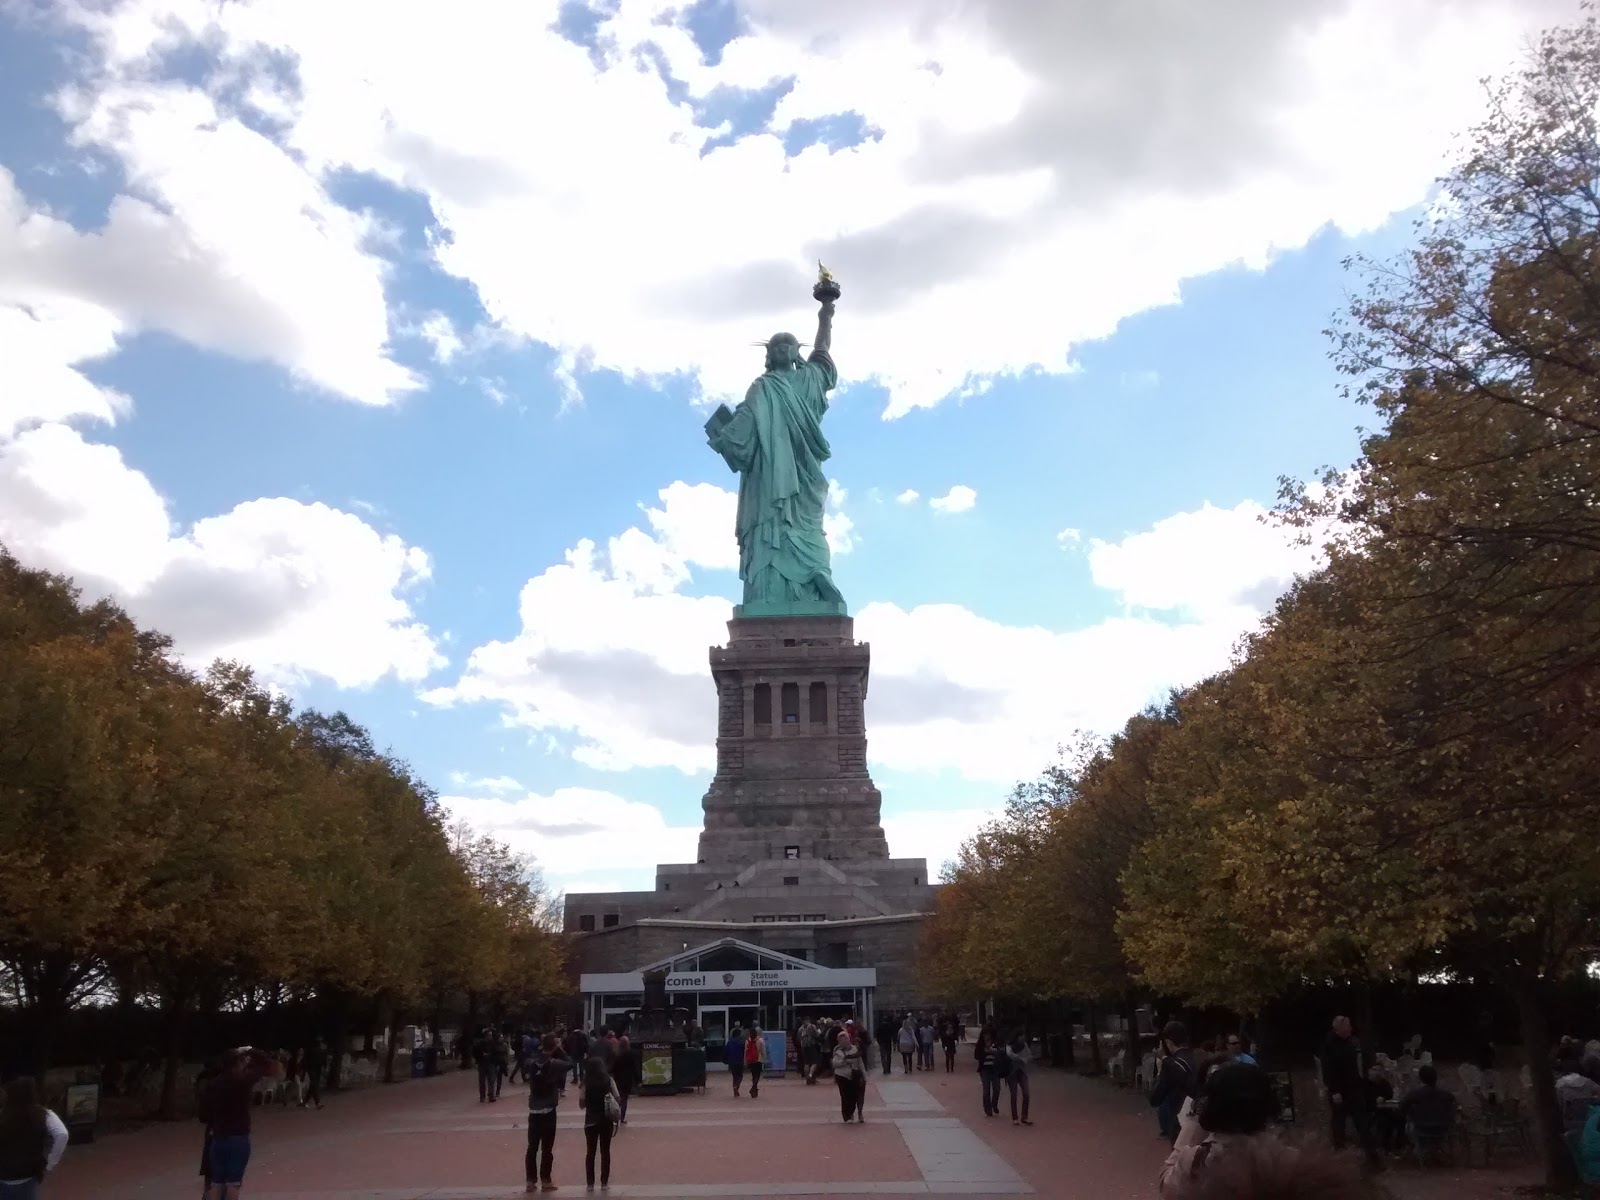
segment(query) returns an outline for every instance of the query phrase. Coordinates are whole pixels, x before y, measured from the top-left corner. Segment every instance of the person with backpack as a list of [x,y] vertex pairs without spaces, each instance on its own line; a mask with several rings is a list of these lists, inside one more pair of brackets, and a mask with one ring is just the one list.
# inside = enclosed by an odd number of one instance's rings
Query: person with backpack
[[32,1077],[22,1076],[9,1081],[4,1087],[4,1105],[0,1112],[0,1198],[7,1200],[36,1200],[42,1180],[58,1165],[68,1142],[68,1131],[59,1116],[40,1102],[37,1085]]
[[630,1040],[625,1033],[618,1037],[615,1064],[612,1069],[612,1078],[617,1088],[619,1108],[617,1120],[618,1127],[626,1123],[629,1100],[632,1092],[638,1084],[638,1070],[632,1053]]
[[1197,1062],[1184,1025],[1176,1020],[1167,1023],[1162,1032],[1161,1044],[1164,1055],[1149,1100],[1150,1105],[1157,1110],[1159,1132],[1170,1142],[1176,1142],[1181,1129],[1179,1115],[1193,1095],[1197,1084]]
[[750,1076],[751,1082],[750,1098],[757,1099],[761,1075],[768,1062],[768,1051],[765,1038],[757,1025],[753,1024],[748,1031],[744,1051],[744,1065]]
[[1001,1077],[999,1073],[1003,1048],[999,1043],[992,1026],[986,1024],[979,1033],[974,1052],[982,1088],[984,1112],[986,1116],[995,1116],[998,1112]]
[[609,1186],[612,1139],[621,1117],[620,1097],[615,1082],[607,1068],[605,1057],[597,1052],[585,1062],[583,1091],[580,1096],[585,1112],[586,1161],[585,1166],[587,1187],[592,1190],[595,1185],[595,1166],[597,1149],[600,1157],[600,1185],[602,1189]]
[[529,1082],[528,1115],[528,1135],[525,1163],[526,1192],[557,1190],[552,1180],[554,1146],[557,1128],[557,1108],[570,1067],[569,1061],[561,1055],[561,1041],[555,1034],[547,1035],[529,1061],[524,1064],[523,1076]]

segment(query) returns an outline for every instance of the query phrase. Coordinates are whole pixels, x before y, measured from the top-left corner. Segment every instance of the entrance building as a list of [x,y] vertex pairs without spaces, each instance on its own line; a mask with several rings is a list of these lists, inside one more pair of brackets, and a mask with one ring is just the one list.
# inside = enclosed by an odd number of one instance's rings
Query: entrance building
[[714,1067],[722,1061],[722,1047],[732,1027],[748,1028],[752,1021],[765,1031],[792,1031],[808,1018],[852,1019],[870,1030],[878,972],[872,967],[831,968],[776,952],[735,938],[724,937],[626,972],[583,973],[579,980],[586,1028],[598,1028],[643,1005],[644,975],[665,971],[668,1007],[684,1009],[704,1031],[708,1062]]
[[716,689],[716,771],[702,802],[704,822],[695,863],[658,864],[653,890],[566,894],[564,928],[571,935],[588,1025],[642,1002],[642,972],[665,967],[682,983],[672,1003],[694,1012],[707,1034],[758,1013],[768,1029],[793,1029],[805,1005],[870,1022],[874,998],[895,1009],[921,1007],[928,1002],[916,964],[918,934],[938,892],[923,859],[890,858],[880,815],[881,798],[867,767],[866,705],[870,648],[855,641],[849,616],[734,617],[727,644],[710,650],[711,677]]

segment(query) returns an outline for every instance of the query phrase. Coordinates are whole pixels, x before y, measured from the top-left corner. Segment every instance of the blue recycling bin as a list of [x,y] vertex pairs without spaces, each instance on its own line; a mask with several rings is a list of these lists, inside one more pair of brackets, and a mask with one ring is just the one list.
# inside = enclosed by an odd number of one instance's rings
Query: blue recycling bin
[[413,1049],[411,1056],[411,1077],[415,1079],[424,1077],[426,1073],[426,1051],[422,1049]]

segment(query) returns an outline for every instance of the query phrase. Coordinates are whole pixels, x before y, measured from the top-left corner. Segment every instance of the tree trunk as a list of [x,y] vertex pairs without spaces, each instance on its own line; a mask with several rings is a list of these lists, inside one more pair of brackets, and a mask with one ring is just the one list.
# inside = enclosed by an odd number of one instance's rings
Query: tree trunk
[[188,1002],[188,987],[181,981],[162,985],[161,994],[164,1043],[164,1068],[162,1086],[157,1116],[163,1120],[175,1120],[178,1116],[178,1080],[181,1061],[183,1025]]
[[470,1066],[470,1047],[477,1031],[479,996],[476,990],[468,989],[466,1013],[460,1040],[460,1064],[463,1071]]
[[1372,986],[1369,980],[1362,978],[1355,983],[1355,1003],[1356,1011],[1353,1015],[1357,1024],[1359,1042],[1364,1050],[1363,1066],[1370,1066],[1380,1045],[1381,1033],[1377,1025]]
[[342,1085],[343,1058],[346,1052],[347,1040],[347,1018],[348,998],[343,990],[335,988],[330,998],[333,1009],[331,1019],[332,1038],[329,1048],[329,1065],[328,1086],[330,1090],[338,1090]]
[[[384,1076],[384,1083],[395,1083],[394,1067],[398,1046],[398,1035],[403,1011],[397,1003],[391,1007],[387,1029]],[[406,1067],[409,1076],[410,1065],[409,1054]]]
[[1140,1056],[1136,998],[1131,993],[1123,998],[1122,1015],[1125,1022],[1125,1075],[1128,1080],[1134,1079],[1140,1060]]
[[1089,1037],[1091,1060],[1090,1074],[1097,1076],[1104,1074],[1104,1068],[1102,1050],[1099,1039],[1098,1013],[1095,1005],[1091,1004],[1086,1009],[1086,1029]]
[[1566,1146],[1550,1053],[1548,1026],[1537,975],[1530,969],[1516,973],[1510,981],[1519,1016],[1521,1032],[1529,1070],[1534,1106],[1536,1147],[1544,1165],[1546,1185],[1553,1190],[1566,1190],[1576,1187],[1578,1181],[1574,1161]]

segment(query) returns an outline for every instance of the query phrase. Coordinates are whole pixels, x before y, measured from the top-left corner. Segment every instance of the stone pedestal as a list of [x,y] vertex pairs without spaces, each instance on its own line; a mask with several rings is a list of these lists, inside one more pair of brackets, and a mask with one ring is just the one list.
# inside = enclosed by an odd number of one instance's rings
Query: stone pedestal
[[699,860],[708,866],[746,866],[762,860],[791,858],[836,860],[888,859],[887,845],[880,818],[881,796],[867,771],[864,703],[868,684],[869,646],[853,641],[853,619],[842,615],[737,616],[729,622],[729,644],[711,649],[710,663],[719,698],[716,774],[704,799],[705,826],[699,841]]

